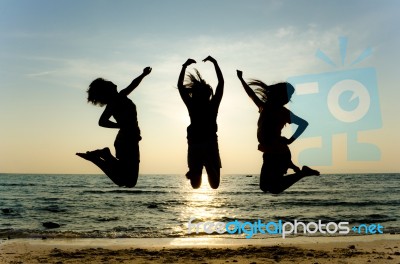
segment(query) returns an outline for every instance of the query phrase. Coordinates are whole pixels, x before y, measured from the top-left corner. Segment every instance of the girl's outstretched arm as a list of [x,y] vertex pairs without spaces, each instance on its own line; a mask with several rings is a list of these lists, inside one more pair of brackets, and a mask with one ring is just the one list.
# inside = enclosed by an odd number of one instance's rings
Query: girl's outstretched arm
[[223,96],[224,84],[224,79],[221,71],[217,62],[213,57],[209,56],[202,61],[204,62],[209,61],[213,63],[214,65],[217,76],[218,81],[218,85],[217,85],[214,97],[214,100],[217,102],[218,106]]
[[120,94],[127,96],[139,85],[143,78],[149,74],[152,70],[152,68],[150,67],[146,67],[145,69],[144,67],[142,74],[140,75],[132,81],[130,85],[124,89],[120,91]]
[[188,66],[191,64],[196,63],[196,61],[192,59],[189,58],[182,66],[182,67],[178,80],[178,84],[177,84],[180,95],[185,105],[188,105],[189,100],[190,102],[190,97],[188,93],[185,90],[184,83],[184,79],[187,66]]
[[262,100],[257,96],[253,89],[244,81],[243,76],[243,72],[239,70],[237,70],[237,75],[243,86],[245,90],[248,95],[253,101],[257,106],[259,109],[262,108],[263,104]]

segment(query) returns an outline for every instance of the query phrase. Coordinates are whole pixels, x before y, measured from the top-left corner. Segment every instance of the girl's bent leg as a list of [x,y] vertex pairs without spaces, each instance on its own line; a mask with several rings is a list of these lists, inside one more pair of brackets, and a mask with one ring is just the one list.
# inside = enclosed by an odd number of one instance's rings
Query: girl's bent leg
[[304,166],[301,171],[288,175],[284,176],[284,167],[277,165],[281,163],[279,155],[267,154],[269,155],[264,154],[263,157],[264,163],[263,161],[262,169],[260,175],[260,189],[264,192],[269,192],[275,194],[281,193],[303,178],[307,176],[315,175],[319,175],[319,172],[308,167]]
[[120,176],[122,179],[121,181],[123,182],[125,187],[131,188],[135,187],[136,184],[138,179],[139,171],[139,161],[135,162],[132,162],[121,166],[123,171],[121,171]]
[[119,161],[118,173],[119,181],[122,182],[123,186],[130,188],[134,187],[136,184],[138,179],[139,171],[140,158],[139,141],[123,140],[117,136],[117,138],[114,144],[116,153],[116,156]]
[[88,154],[94,154],[101,158],[105,160],[114,160],[115,158],[111,153],[110,149],[107,146],[106,148],[85,152]]
[[117,185],[121,187],[125,185],[120,176],[119,164],[118,163],[119,161],[113,157],[113,159],[109,159],[105,160],[98,155],[100,154],[99,150],[94,150],[96,151],[89,151],[85,153],[76,153],[76,155],[90,161],[98,167]]
[[283,191],[281,186],[280,185],[280,180],[283,176],[284,175],[280,175],[275,171],[274,171],[272,167],[264,162],[262,166],[262,167],[260,175],[260,189],[264,192],[269,192],[275,194],[281,193]]
[[319,176],[320,174],[320,172],[316,170],[314,170],[310,168],[307,166],[303,166],[301,171],[304,176],[304,177],[309,176]]
[[276,173],[272,170],[268,170],[264,164],[261,172],[260,179],[260,189],[264,192],[269,192],[275,194],[281,193],[305,177],[310,176],[319,175],[319,172],[311,169],[305,166],[303,167],[302,171],[292,174],[284,176],[281,174]]

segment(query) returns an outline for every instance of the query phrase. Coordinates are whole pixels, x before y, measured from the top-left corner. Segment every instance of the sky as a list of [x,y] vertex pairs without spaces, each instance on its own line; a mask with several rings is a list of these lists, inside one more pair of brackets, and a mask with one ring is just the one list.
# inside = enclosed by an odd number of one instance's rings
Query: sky
[[[191,120],[176,88],[181,65],[190,57],[198,63],[188,68],[189,73],[197,68],[209,84],[215,89],[217,82],[212,63],[203,63],[202,59],[211,54],[218,62],[225,78],[225,89],[218,116],[218,136],[223,174],[258,174],[262,163],[262,153],[257,150],[257,129],[258,109],[247,96],[236,76],[236,69],[242,70],[245,79],[257,78],[269,84],[289,80],[305,80],[320,85],[318,94],[293,96],[292,101],[287,107],[310,122],[307,132],[290,146],[294,162],[299,165],[307,164],[325,173],[400,172],[398,131],[400,130],[399,113],[400,77],[398,64],[400,60],[399,1],[393,0],[325,1],[225,0],[185,1],[181,0],[103,1],[0,0],[0,173],[102,173],[94,165],[76,156],[75,153],[107,147],[112,149],[117,130],[98,127],[98,119],[104,109],[87,103],[86,90],[91,81],[100,76],[112,81],[122,90],[148,66],[154,69],[129,97],[137,105],[139,126],[142,132],[140,174],[183,174],[187,171],[186,157],[187,153],[186,128]],[[351,117],[362,105],[368,107],[359,119],[350,122],[336,119],[328,120],[329,113],[344,109],[344,114]],[[346,81],[353,80],[362,86],[352,92],[358,96],[349,98]],[[355,141],[372,144],[365,148],[354,146]],[[283,133],[289,137],[295,127],[287,126]],[[359,62],[352,64],[365,50],[366,54]],[[313,147],[322,151],[304,155]],[[339,93],[342,83],[346,86],[343,93]],[[331,84],[323,85],[323,80],[330,80]],[[315,54],[326,54],[325,59]]]

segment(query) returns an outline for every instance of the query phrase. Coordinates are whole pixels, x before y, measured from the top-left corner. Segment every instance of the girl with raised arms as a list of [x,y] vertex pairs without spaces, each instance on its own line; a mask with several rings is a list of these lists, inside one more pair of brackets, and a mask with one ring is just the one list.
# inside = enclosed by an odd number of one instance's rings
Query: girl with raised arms
[[220,182],[220,174],[221,162],[219,152],[217,137],[217,116],[220,103],[223,95],[224,81],[222,73],[216,60],[213,57],[209,56],[202,61],[206,62],[208,61],[214,64],[218,82],[214,95],[213,90],[202,78],[199,72],[195,69],[195,74],[188,74],[189,83],[184,84],[184,80],[186,68],[190,65],[197,62],[192,59],[188,59],[182,66],[178,81],[178,89],[181,97],[188,110],[191,122],[187,129],[188,154],[187,159],[189,170],[185,175],[190,181],[193,188],[198,188],[201,186],[203,165],[208,175],[208,180],[212,189],[217,189]]

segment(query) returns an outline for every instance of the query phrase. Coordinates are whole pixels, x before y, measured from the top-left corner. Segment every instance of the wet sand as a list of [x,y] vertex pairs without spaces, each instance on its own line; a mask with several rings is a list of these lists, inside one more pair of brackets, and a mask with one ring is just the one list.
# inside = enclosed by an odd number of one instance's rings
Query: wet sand
[[317,263],[321,264],[326,263],[400,263],[400,235],[383,235],[334,237],[299,237],[283,239],[279,238],[255,239],[226,239],[210,238],[120,239],[19,239],[1,240],[0,245],[0,263],[99,263],[234,263]]

